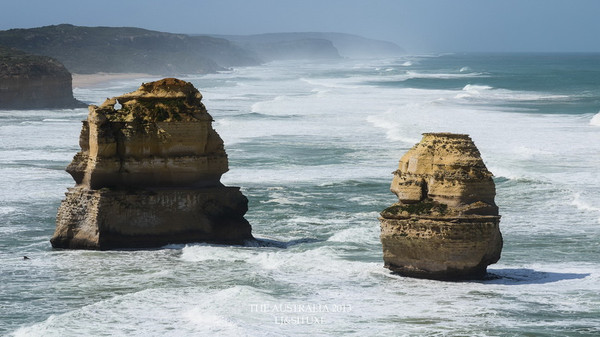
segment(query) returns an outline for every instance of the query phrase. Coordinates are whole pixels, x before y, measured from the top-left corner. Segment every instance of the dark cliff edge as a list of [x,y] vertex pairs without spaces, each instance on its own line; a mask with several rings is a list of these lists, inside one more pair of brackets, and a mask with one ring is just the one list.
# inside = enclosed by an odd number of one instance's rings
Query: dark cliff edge
[[87,27],[63,24],[29,29],[13,29],[0,31],[0,45],[16,48],[32,53],[49,56],[63,63],[68,70],[74,73],[88,74],[100,72],[165,74],[212,73],[233,66],[246,66],[257,65],[261,63],[253,54],[224,39],[206,36],[192,36],[181,34],[174,34],[129,27]]
[[59,62],[49,57],[29,54],[19,50],[0,47],[0,109],[15,109],[22,110],[26,109],[79,108],[87,106],[86,104],[76,100],[73,96],[72,89],[72,80],[71,73]]

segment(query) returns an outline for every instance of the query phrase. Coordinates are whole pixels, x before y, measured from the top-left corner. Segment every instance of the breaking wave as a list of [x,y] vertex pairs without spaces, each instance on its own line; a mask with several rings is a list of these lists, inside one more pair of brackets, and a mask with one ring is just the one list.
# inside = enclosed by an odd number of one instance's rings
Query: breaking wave
[[590,125],[595,126],[600,126],[600,112],[595,115],[594,115],[590,121]]

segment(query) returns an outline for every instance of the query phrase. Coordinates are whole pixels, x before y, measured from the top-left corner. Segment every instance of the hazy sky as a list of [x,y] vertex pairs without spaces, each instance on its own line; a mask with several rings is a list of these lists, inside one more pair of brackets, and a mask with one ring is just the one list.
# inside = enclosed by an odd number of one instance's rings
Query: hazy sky
[[489,51],[585,51],[600,52],[600,0],[349,0],[96,0],[0,0],[0,30],[15,28],[26,28],[63,23],[88,26],[132,26],[175,33],[228,34],[251,34],[275,32],[296,32],[319,31],[351,33],[395,42],[410,52]]

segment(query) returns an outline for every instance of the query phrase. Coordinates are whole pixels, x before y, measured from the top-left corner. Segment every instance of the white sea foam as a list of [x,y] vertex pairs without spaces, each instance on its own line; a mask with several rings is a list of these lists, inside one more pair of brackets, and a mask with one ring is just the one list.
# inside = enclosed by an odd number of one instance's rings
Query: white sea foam
[[[377,242],[379,239],[379,226],[362,226],[360,227],[355,227],[346,229],[338,232],[332,235],[327,241],[334,242],[348,242],[367,243]],[[373,217],[375,218],[377,214],[374,214]]]
[[182,249],[181,260],[192,262],[211,261],[221,261],[228,262],[243,261],[250,255],[244,248],[237,248],[231,249],[231,247],[218,245],[197,244],[193,245],[187,245]]
[[105,335],[109,329],[113,335],[143,336],[154,335],[166,336],[203,335],[238,336],[244,334],[244,328],[235,323],[245,316],[254,315],[247,304],[226,309],[220,301],[250,300],[254,303],[261,303],[265,301],[254,292],[245,290],[243,286],[205,293],[189,289],[151,289],[115,297],[101,301],[58,315],[52,315],[42,322],[29,326],[22,327],[12,333],[14,337],[29,336]]
[[333,79],[319,78],[310,78],[312,79],[304,78],[300,78],[300,80],[308,84],[315,86],[336,89],[334,88],[351,89],[356,89],[360,88],[359,82],[365,79],[351,78],[341,78],[343,79],[337,78]]
[[5,206],[0,206],[0,215],[4,215],[15,212],[17,209],[15,207]]
[[401,66],[407,67],[411,66],[414,64],[410,61],[406,61],[400,65],[403,65]]
[[[48,250],[46,234],[27,238],[34,243],[3,249],[0,261],[9,294],[17,299],[8,303],[7,312],[35,313],[13,335],[30,336],[99,335],[111,333],[136,336],[219,335],[231,336],[334,335],[350,331],[356,335],[444,335],[451,331],[465,336],[508,333],[590,330],[598,323],[588,314],[597,308],[600,278],[597,260],[588,246],[582,247],[578,241],[597,242],[598,191],[597,160],[594,144],[600,143],[600,134],[590,124],[591,115],[577,116],[516,112],[505,105],[519,99],[561,98],[543,92],[520,92],[477,85],[476,80],[462,90],[411,89],[370,83],[387,79],[400,80],[420,73],[373,72],[375,66],[383,70],[402,61],[358,65],[351,74],[352,64],[305,65],[297,63],[241,68],[225,73],[193,77],[216,121],[213,125],[225,141],[231,170],[223,178],[224,184],[246,187],[252,207],[249,215],[256,237],[269,232],[269,238],[243,248],[220,245],[173,245],[150,251],[81,252]],[[505,246],[501,263],[489,268],[500,279],[457,283],[412,279],[395,275],[383,267],[376,211],[397,200],[388,190],[390,175],[400,157],[428,131],[447,131],[471,134],[491,172],[514,181],[499,180],[497,201],[501,207],[503,234],[512,244]],[[43,165],[66,165],[78,148],[77,142],[83,111],[72,117],[66,112],[1,113],[0,176],[2,207],[42,206],[44,213],[17,219],[31,232],[46,233],[61,196],[74,182],[62,168],[35,167],[32,158],[48,161]],[[251,312],[250,304],[286,305],[299,303],[348,305],[351,312],[325,314],[326,325],[276,325],[273,313]],[[361,187],[343,186],[349,180],[360,182],[381,181],[382,195],[389,195],[389,203],[383,203],[378,191],[373,198]],[[85,93],[96,102],[126,92],[112,89]],[[34,246],[37,254],[27,266],[14,258]],[[346,149],[342,152],[324,152],[325,165],[312,153],[324,149]],[[74,123],[40,122],[45,118],[68,119]],[[0,208],[0,216],[11,221],[16,215]],[[531,305],[545,309],[531,316]],[[554,236],[565,245],[548,245]],[[463,72],[455,76],[488,76]],[[3,325],[17,329],[8,318]],[[35,292],[42,300],[26,297]],[[23,238],[23,226],[16,227]],[[26,276],[33,282],[19,282]],[[61,287],[53,286],[59,277]]]
[[571,201],[571,205],[575,206],[577,209],[585,212],[589,212],[594,214],[598,216],[598,223],[600,223],[600,206],[596,206],[592,205],[586,201],[582,200],[581,194],[576,192],[573,196],[573,200]]
[[66,122],[71,123],[74,121],[70,119],[57,119],[47,118],[42,120],[44,121],[42,122],[61,122],[59,123]]
[[412,78],[435,79],[450,79],[463,78],[476,77],[485,76],[481,73],[424,73],[412,71],[407,71],[406,74],[408,78]]
[[499,104],[505,102],[512,102],[549,101],[555,101],[568,99],[571,98],[567,95],[521,92],[494,88],[490,86],[482,85],[467,84],[460,93],[456,94],[455,98],[474,101],[484,103],[494,103]]
[[[402,129],[398,128],[396,123],[390,123],[389,118],[384,115],[372,115],[368,116],[366,120],[374,126],[385,130],[387,139],[394,141],[401,142],[412,145],[418,143],[419,138],[415,138],[402,134]],[[390,114],[389,110],[387,114]]]
[[590,125],[595,126],[600,126],[600,113],[596,113],[598,114],[594,115],[590,121]]

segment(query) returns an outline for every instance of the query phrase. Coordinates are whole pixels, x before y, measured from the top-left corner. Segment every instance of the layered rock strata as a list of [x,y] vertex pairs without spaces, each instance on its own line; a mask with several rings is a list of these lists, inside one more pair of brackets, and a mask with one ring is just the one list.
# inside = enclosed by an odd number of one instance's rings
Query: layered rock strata
[[252,238],[250,225],[243,217],[247,209],[247,200],[237,187],[225,187],[220,182],[221,175],[228,171],[228,161],[222,140],[212,127],[212,119],[201,102],[202,95],[191,83],[171,78],[141,85],[137,91],[106,100],[101,106],[90,105],[88,119],[84,121],[80,137],[80,150],[67,168],[77,184],[68,191],[58,210],[55,232],[51,240],[52,247],[96,249],[155,247],[171,243],[212,242],[239,244]]
[[445,133],[426,133],[420,141],[401,158],[398,169],[394,173],[391,189],[398,197],[398,202],[381,212],[381,240],[383,247],[385,267],[402,275],[422,278],[441,279],[475,279],[485,277],[487,266],[499,260],[503,243],[499,227],[500,216],[494,200],[495,188],[491,173],[486,167],[476,146],[468,135]]

